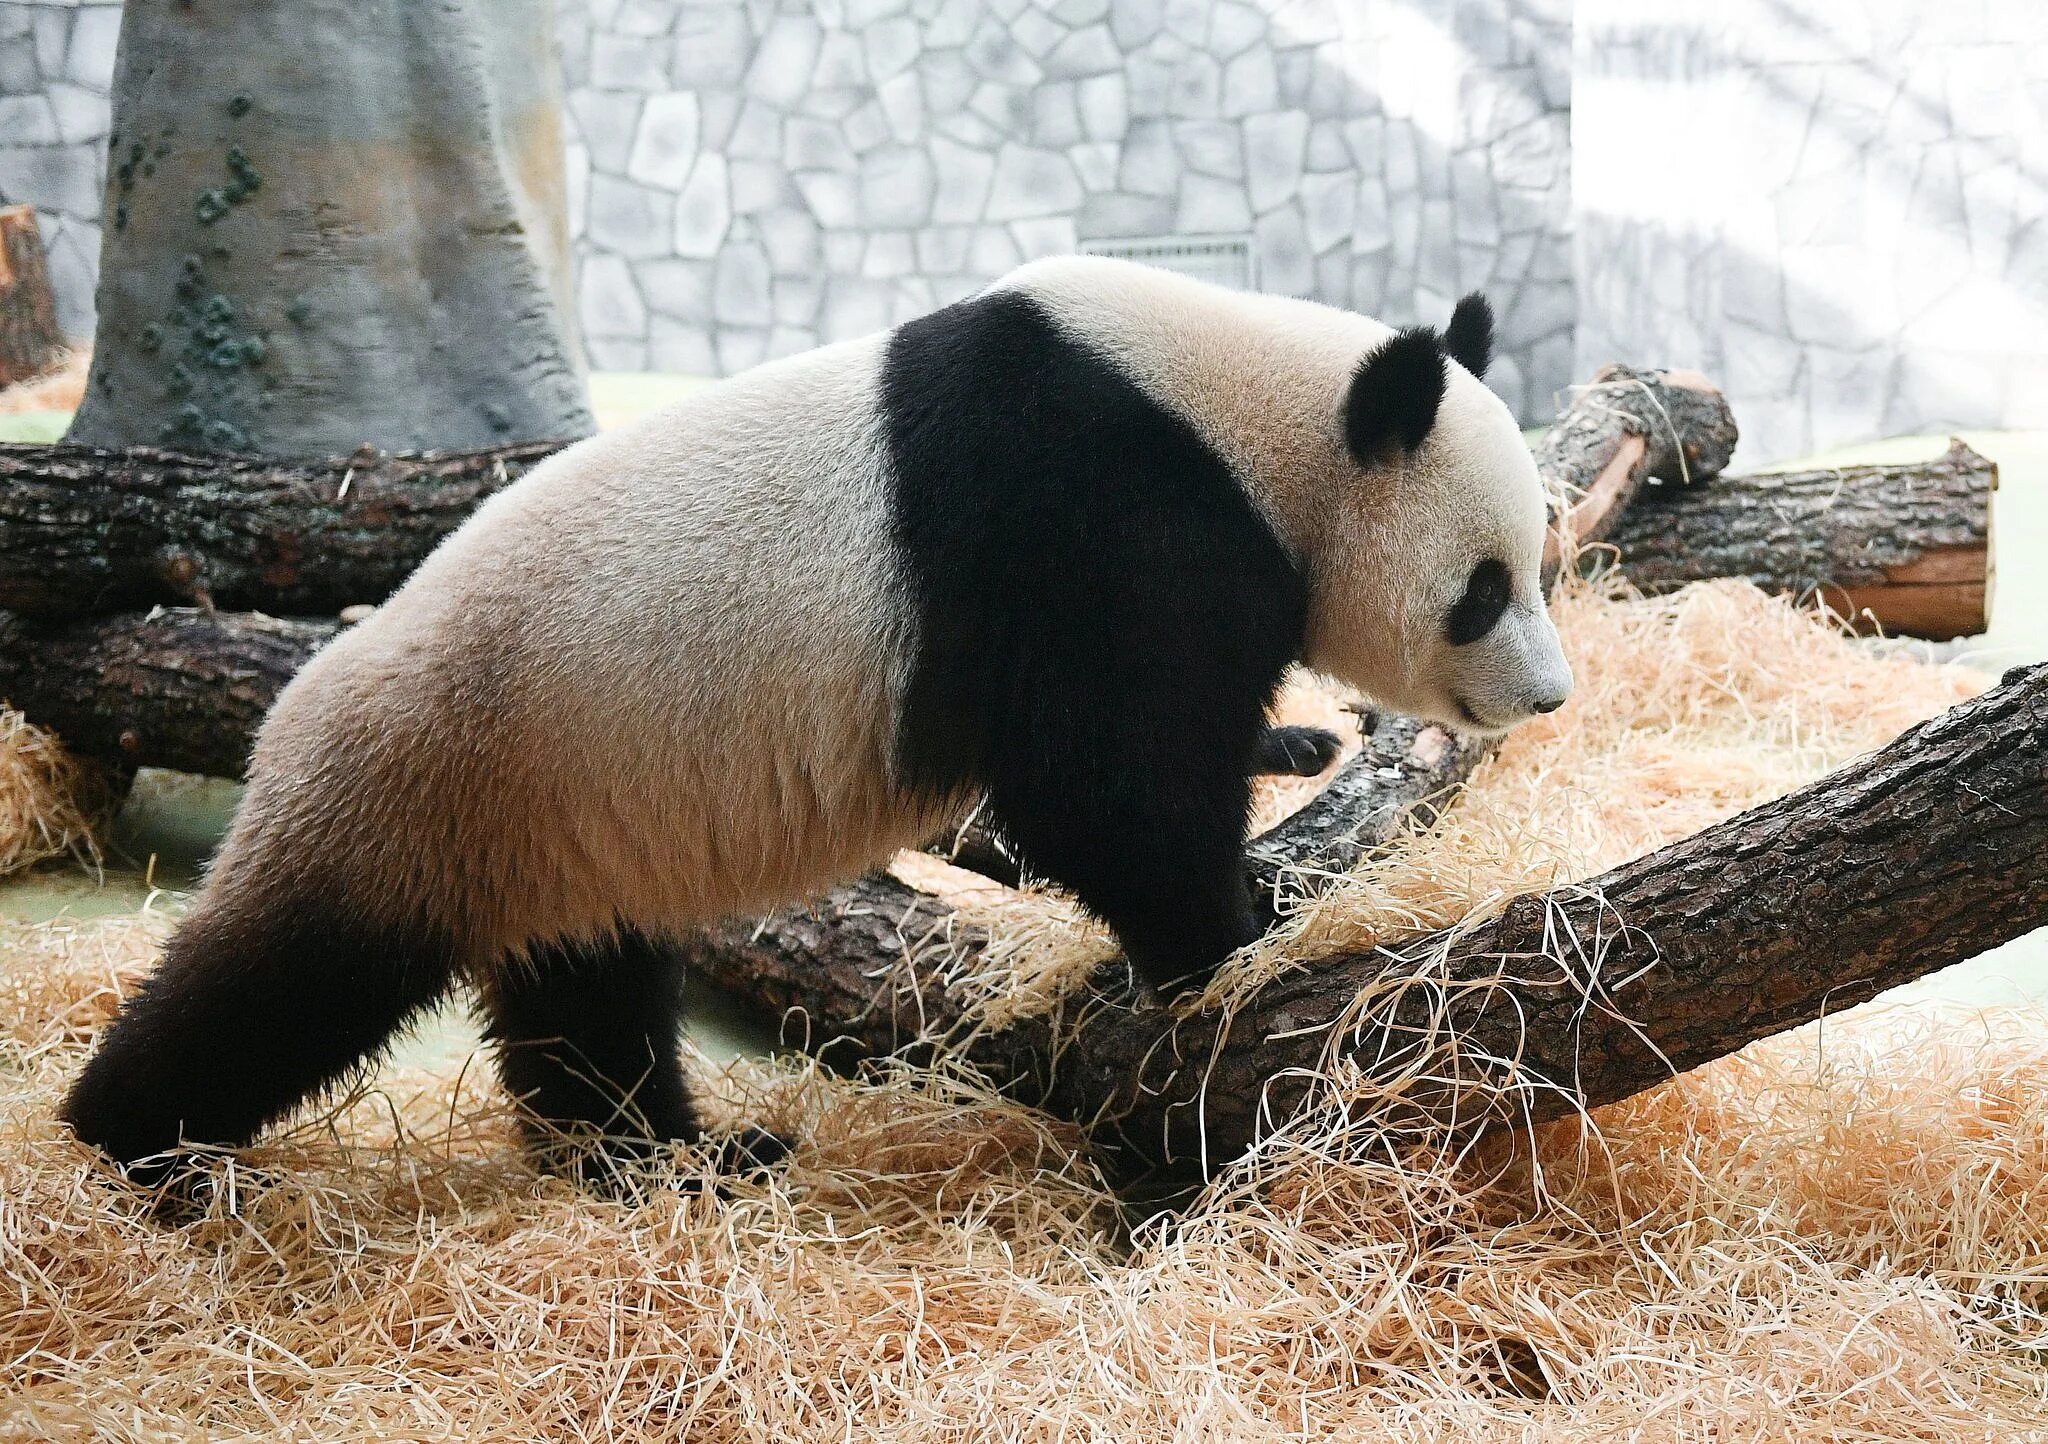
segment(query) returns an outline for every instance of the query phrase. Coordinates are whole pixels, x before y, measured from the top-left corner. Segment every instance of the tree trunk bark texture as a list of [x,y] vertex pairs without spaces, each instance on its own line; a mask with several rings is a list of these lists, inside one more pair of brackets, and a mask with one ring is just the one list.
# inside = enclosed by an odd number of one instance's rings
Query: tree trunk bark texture
[[1813,595],[1844,616],[1876,623],[1885,631],[1941,639],[1980,633],[1988,623],[1991,570],[1988,549],[1991,501],[1998,482],[1996,465],[1957,440],[1944,455],[1930,462],[1721,477],[1706,487],[1645,487],[1605,538],[1618,550],[1623,575],[1647,591],[1665,591],[1711,576],[1743,576],[1768,591],[1797,596]]
[[1538,471],[1548,478],[1566,478],[1557,490],[1552,528],[1546,540],[1545,571],[1552,575],[1568,553],[1602,541],[1652,477],[1689,488],[1721,474],[1740,436],[1724,396],[1697,372],[1640,370],[1609,364],[1581,389],[1536,447]]
[[558,447],[552,441],[459,454],[394,457],[371,451],[327,463],[298,464],[153,450],[108,451],[74,445],[0,447],[0,605],[34,617],[74,616],[157,603],[258,608],[283,613],[334,613],[351,604],[380,602],[487,496],[518,478]]
[[0,206],[0,389],[35,377],[55,365],[65,349],[56,318],[55,300],[34,208],[27,205]]
[[272,3],[268,0],[129,0],[122,12],[98,301],[99,336],[84,400],[66,439],[107,449],[146,446],[280,458],[346,456],[363,444],[394,452],[480,450],[522,441],[572,439],[592,430],[570,289],[560,89],[551,0],[494,0],[487,4]]
[[254,734],[274,698],[317,647],[337,632],[338,623],[186,609],[161,609],[86,621],[40,622],[0,613],[0,697],[34,721],[55,731],[72,753],[126,767],[153,766],[200,774],[240,778]]
[[[1352,1089],[1396,1088],[1388,1116],[1470,1128],[1545,1119],[1630,1096],[1681,1071],[1964,959],[2048,922],[2048,666],[2031,668],[1827,778],[1584,883],[1518,901],[1476,930],[1433,934],[1390,948],[1303,961],[1232,1013],[1177,1017],[1157,999],[1122,987],[1072,1000],[1068,1014],[1027,1019],[996,1033],[975,1028],[976,995],[959,967],[940,975],[905,961],[919,940],[950,929],[955,947],[977,943],[937,901],[885,877],[833,892],[818,907],[724,930],[688,944],[689,964],[715,985],[795,1018],[805,1047],[841,1063],[906,1047],[963,1053],[996,1081],[1066,1117],[1094,1125],[1132,1159],[1173,1170],[1211,1167],[1237,1157],[1308,1102],[1319,1079],[1349,1077]],[[1392,814],[1409,794],[1396,782],[1381,799]]]

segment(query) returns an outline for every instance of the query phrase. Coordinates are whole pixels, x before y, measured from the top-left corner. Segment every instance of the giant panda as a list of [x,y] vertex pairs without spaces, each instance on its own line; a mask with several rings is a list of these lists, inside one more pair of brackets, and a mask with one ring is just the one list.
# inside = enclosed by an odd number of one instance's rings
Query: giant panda
[[1538,582],[1546,499],[1511,413],[1483,384],[1492,326],[1483,298],[1462,300],[1440,334],[1300,300],[1235,292],[1124,261],[1069,256],[1028,264],[981,293],[892,330],[761,366],[642,420],[570,447],[488,502],[377,612],[323,649],[282,693],[259,733],[239,815],[159,967],[122,1009],[63,1106],[76,1135],[132,1170],[168,1171],[185,1145],[237,1145],[347,1074],[460,980],[475,986],[506,1085],[521,1101],[544,1162],[616,1168],[701,1131],[676,1057],[680,977],[666,940],[707,922],[786,905],[936,834],[980,796],[1032,871],[1063,885],[1112,927],[1142,980],[1162,990],[1200,980],[1259,931],[1243,878],[1250,772],[1272,760],[1265,713],[1286,668],[1299,661],[1400,710],[1489,734],[1562,703],[1572,682]]

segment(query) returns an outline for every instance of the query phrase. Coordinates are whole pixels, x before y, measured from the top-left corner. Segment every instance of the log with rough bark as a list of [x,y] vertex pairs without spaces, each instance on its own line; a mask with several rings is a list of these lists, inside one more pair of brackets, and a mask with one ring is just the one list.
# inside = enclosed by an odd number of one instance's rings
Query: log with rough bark
[[1605,538],[1617,549],[1625,577],[1648,591],[1665,591],[1708,577],[1739,575],[1774,593],[1817,597],[1841,615],[1873,621],[1887,631],[1944,640],[1985,630],[1992,577],[1988,549],[1991,500],[1997,485],[1997,465],[1956,440],[1945,454],[1932,461],[1721,477],[1706,487],[1646,487]]
[[253,608],[286,613],[333,613],[350,604],[380,602],[486,497],[514,481],[564,443],[534,442],[478,452],[393,456],[370,450],[328,462],[292,463],[137,448],[117,452],[76,445],[0,445],[0,606],[30,616],[66,616],[160,603]]
[[31,379],[54,366],[64,352],[64,340],[57,324],[54,294],[48,274],[45,254],[33,206],[25,205],[0,206],[0,388]]
[[240,778],[257,727],[277,693],[317,647],[337,631],[337,623],[187,609],[157,609],[149,613],[82,621],[42,622],[0,613],[0,698],[38,724],[53,729],[75,755],[127,766],[156,766],[194,773]]
[[1722,394],[1697,372],[1640,370],[1609,364],[1578,392],[1537,446],[1538,470],[1555,485],[1558,505],[1545,546],[1545,574],[1553,574],[1567,553],[1604,540],[1646,483],[1653,477],[1690,487],[1720,474],[1735,448],[1739,430]]
[[1072,1014],[1027,1018],[996,1031],[979,1027],[972,966],[922,970],[907,959],[919,941],[944,931],[956,952],[979,941],[938,901],[889,878],[870,878],[807,909],[720,931],[689,944],[688,963],[716,987],[799,1018],[803,1045],[842,1062],[918,1044],[962,1053],[996,1081],[1070,1119],[1092,1124],[1128,1158],[1171,1169],[1216,1165],[1240,1155],[1309,1100],[1320,1079],[1349,1077],[1357,1091],[1394,1087],[1393,1116],[1467,1125],[1540,1120],[1630,1096],[1668,1077],[2006,942],[2048,922],[2048,666],[2015,670],[2004,683],[1820,781],[1588,881],[1517,902],[1476,930],[1435,934],[1370,952],[1303,960],[1232,1012],[1178,1017],[1156,999],[1127,989],[1075,998]]

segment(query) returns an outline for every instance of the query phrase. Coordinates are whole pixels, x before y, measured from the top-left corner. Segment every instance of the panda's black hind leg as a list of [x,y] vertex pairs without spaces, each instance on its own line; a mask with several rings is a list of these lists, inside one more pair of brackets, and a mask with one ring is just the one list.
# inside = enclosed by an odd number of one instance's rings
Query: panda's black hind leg
[[337,1083],[377,1051],[393,1033],[443,995],[452,979],[452,957],[445,943],[401,930],[365,927],[360,911],[327,905],[317,891],[222,889],[198,905],[171,938],[160,966],[122,1008],[62,1106],[62,1116],[82,1140],[106,1152],[140,1183],[155,1185],[186,1162],[180,1145],[240,1146],[302,1102]]
[[[683,1007],[683,967],[674,950],[636,931],[624,930],[612,939],[555,942],[503,961],[482,989],[488,1019],[487,1036],[495,1048],[502,1078],[525,1114],[530,1145],[542,1167],[600,1188],[624,1188],[635,1171],[673,1143],[696,1143],[703,1131],[677,1054]],[[746,1130],[725,1147],[719,1161],[720,1172],[742,1172],[777,1161],[786,1146],[761,1130]]]

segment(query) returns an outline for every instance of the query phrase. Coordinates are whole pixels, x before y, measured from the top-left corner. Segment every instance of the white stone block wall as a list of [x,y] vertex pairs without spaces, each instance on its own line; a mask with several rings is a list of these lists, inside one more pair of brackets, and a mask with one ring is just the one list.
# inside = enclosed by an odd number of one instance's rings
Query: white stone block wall
[[1249,239],[1262,288],[1360,308],[1394,321],[1442,320],[1463,290],[1487,289],[1502,314],[1500,388],[1519,412],[1540,417],[1570,373],[1573,300],[1568,241],[1569,0],[561,0],[559,31],[572,110],[570,168],[585,337],[597,367],[722,372],[899,322],[969,293],[1019,262],[1093,241],[1195,234]]
[[1743,431],[1741,460],[1749,465],[1870,437],[1964,427],[2048,427],[2048,2],[2024,0],[1577,0],[1572,130],[1579,371],[1615,357],[1698,365],[1727,389]]
[[70,336],[90,335],[100,239],[99,223],[110,112],[109,94],[120,18],[119,0],[34,1],[0,0],[0,203],[27,202],[37,206],[62,328]]
[[[1249,237],[1265,287],[1358,307],[1398,322],[1443,318],[1456,294],[1483,287],[1504,318],[1497,386],[1528,421],[1548,419],[1556,391],[1603,360],[1698,365],[1726,385],[1743,423],[1748,463],[1864,437],[1953,426],[2048,427],[2048,0],[1070,0],[556,0],[569,98],[569,167],[581,318],[596,366],[718,373],[898,321],[968,292],[1023,259],[1105,240],[1191,233]],[[0,201],[31,200],[42,213],[65,328],[89,333],[117,0],[0,0]]]

